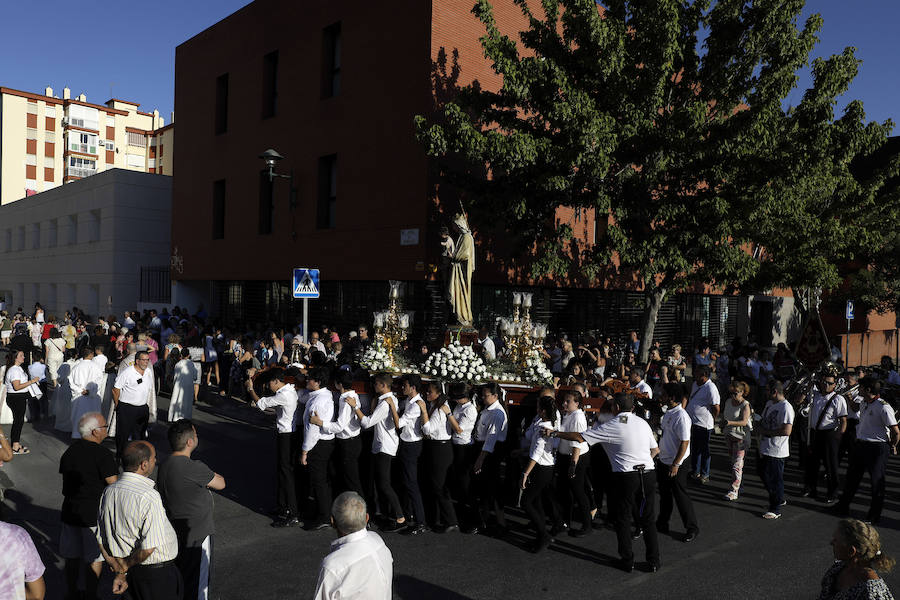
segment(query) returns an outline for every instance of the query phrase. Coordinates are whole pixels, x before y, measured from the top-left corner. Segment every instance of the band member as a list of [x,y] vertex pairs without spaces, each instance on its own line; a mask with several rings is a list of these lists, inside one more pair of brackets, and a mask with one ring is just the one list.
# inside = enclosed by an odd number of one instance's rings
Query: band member
[[669,532],[669,523],[674,501],[686,531],[683,541],[688,544],[698,536],[699,528],[693,506],[687,491],[687,478],[688,470],[684,462],[690,454],[691,419],[681,405],[685,397],[682,384],[669,382],[663,385],[663,400],[667,409],[661,420],[662,436],[659,443],[658,465],[656,471],[657,479],[660,495],[660,509],[656,524],[657,531],[664,534]]
[[842,435],[846,429],[848,412],[846,399],[835,392],[836,378],[835,373],[827,372],[820,380],[820,391],[814,392],[809,414],[809,427],[810,441],[809,455],[806,468],[803,497],[817,498],[817,483],[820,463],[824,461],[826,477],[826,504],[837,501],[838,471],[838,451]]

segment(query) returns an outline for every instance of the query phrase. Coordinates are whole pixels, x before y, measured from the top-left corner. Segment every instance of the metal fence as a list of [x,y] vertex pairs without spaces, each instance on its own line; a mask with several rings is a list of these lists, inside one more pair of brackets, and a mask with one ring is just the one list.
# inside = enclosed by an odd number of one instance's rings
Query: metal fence
[[140,302],[147,302],[167,304],[171,302],[171,291],[170,266],[160,266],[158,267],[141,267],[140,272]]

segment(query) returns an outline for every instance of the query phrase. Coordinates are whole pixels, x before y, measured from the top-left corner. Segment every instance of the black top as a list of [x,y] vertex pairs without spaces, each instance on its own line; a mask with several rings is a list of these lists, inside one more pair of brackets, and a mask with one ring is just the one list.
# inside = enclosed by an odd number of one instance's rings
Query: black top
[[106,478],[119,475],[114,454],[97,443],[82,439],[79,439],[72,444],[61,457],[59,471],[63,476],[63,489],[62,522],[73,526],[88,527],[97,525],[97,517],[101,495],[106,485]]
[[178,536],[180,545],[189,547],[200,546],[206,537],[214,533],[213,518],[213,501],[211,491],[206,487],[216,475],[209,467],[199,460],[192,460],[185,456],[173,455],[161,465],[158,476],[157,487],[161,495],[170,520]]

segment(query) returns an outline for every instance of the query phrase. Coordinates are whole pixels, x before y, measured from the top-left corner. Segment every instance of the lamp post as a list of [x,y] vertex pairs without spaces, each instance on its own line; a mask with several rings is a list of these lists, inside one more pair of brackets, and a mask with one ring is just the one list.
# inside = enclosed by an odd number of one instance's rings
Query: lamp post
[[286,158],[279,154],[276,150],[269,148],[258,156],[265,162],[268,172],[269,181],[273,182],[275,177],[289,180],[289,207],[292,211],[296,205],[296,190],[294,186],[294,172],[292,168],[288,175],[277,173],[274,170],[278,162]]

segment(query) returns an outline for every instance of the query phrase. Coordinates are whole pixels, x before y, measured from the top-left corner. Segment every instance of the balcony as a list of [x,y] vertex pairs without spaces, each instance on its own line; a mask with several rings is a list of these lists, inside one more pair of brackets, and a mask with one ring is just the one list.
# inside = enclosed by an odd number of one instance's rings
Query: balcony
[[82,167],[76,167],[68,166],[66,169],[66,176],[85,178],[97,174],[97,169],[86,168]]

